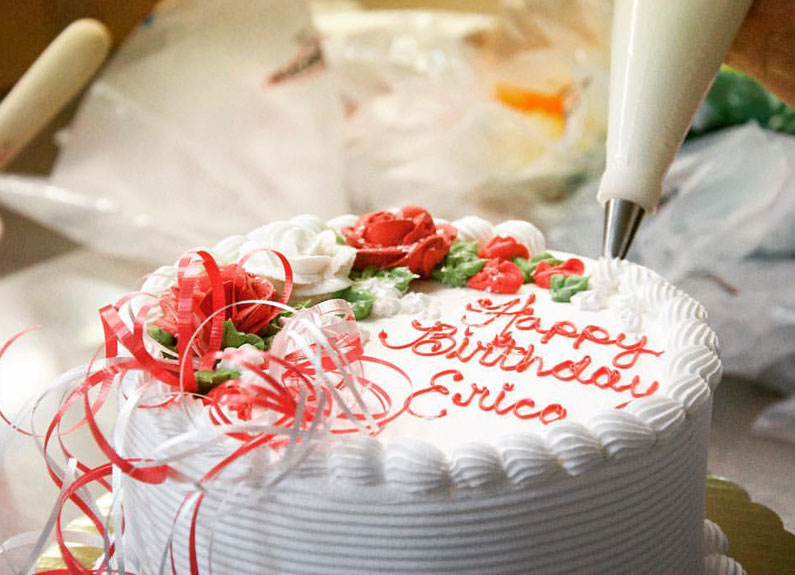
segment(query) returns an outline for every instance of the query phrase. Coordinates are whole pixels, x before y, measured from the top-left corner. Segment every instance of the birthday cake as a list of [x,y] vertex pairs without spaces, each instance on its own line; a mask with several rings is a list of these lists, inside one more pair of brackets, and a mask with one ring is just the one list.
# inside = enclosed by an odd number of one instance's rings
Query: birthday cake
[[415,207],[322,221],[309,215],[271,224],[192,253],[148,276],[141,293],[102,311],[107,333],[131,352],[111,454],[119,473],[125,524],[124,546],[139,572],[312,575],[394,573],[523,574],[740,574],[743,568],[725,555],[725,539],[703,515],[712,393],[722,374],[717,342],[701,305],[645,267],[617,260],[593,260],[547,249],[542,232],[526,221],[508,221],[495,225],[474,216],[446,223]]

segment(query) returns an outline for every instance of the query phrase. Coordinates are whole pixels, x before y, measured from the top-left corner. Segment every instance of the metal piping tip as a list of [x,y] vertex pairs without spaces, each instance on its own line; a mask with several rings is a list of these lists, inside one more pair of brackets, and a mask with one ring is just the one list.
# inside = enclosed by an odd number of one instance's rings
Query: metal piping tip
[[644,209],[639,205],[626,199],[612,198],[605,204],[605,214],[603,238],[603,256],[611,258],[625,258],[645,213]]

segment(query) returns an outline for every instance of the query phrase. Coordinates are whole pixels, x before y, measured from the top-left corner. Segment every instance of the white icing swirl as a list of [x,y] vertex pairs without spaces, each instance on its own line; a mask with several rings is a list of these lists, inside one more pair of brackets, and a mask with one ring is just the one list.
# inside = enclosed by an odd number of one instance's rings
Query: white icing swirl
[[293,293],[294,298],[309,297],[332,293],[348,287],[351,283],[348,277],[356,255],[356,250],[349,246],[338,244],[335,232],[326,227],[319,218],[312,216],[298,216],[290,220],[268,224],[248,233],[247,240],[238,247],[237,259],[245,257],[250,254],[244,265],[246,271],[280,281],[284,281],[284,272],[282,264],[274,254],[264,251],[253,253],[257,250],[269,249],[280,252],[288,259],[293,271],[294,288]]
[[605,309],[608,305],[609,297],[609,293],[605,290],[598,288],[597,289],[587,290],[575,293],[571,298],[571,303],[578,309],[582,311],[599,311]]
[[711,394],[710,388],[704,380],[696,374],[679,374],[673,378],[668,387],[668,395],[673,399],[681,403],[688,414],[695,412],[709,401]]
[[381,466],[382,460],[382,446],[380,442],[368,437],[347,439],[336,444],[331,450],[328,456],[328,471],[331,478],[340,483],[355,485],[369,485],[381,483],[383,475]]
[[601,443],[608,457],[618,459],[643,453],[656,443],[656,436],[653,429],[649,425],[632,414],[624,411],[614,410],[600,412],[593,417],[589,423],[589,427],[594,434]]
[[743,567],[735,560],[725,555],[712,554],[705,557],[705,571],[706,575],[747,575],[747,573]]
[[444,455],[438,448],[424,441],[407,437],[403,437],[395,440],[387,446],[384,461],[384,475],[387,482],[399,489],[412,493],[419,493],[432,491],[443,487],[449,483],[447,466]]
[[561,467],[549,450],[546,444],[540,436],[530,433],[516,433],[503,438],[499,443],[505,472],[512,484],[519,486],[526,486],[544,480],[557,473],[561,472]]
[[638,292],[638,297],[646,310],[656,314],[663,306],[666,303],[676,296],[682,293],[671,284],[662,280],[650,281],[641,287]]
[[491,223],[484,219],[477,216],[466,216],[452,222],[452,224],[458,231],[458,239],[465,241],[476,241],[479,247],[485,247],[494,236],[494,229]]
[[728,539],[724,533],[718,525],[709,519],[705,519],[704,524],[704,555],[719,554],[724,555],[728,554],[729,546]]
[[460,488],[479,488],[502,481],[505,477],[499,453],[491,445],[476,443],[470,443],[457,448],[452,454],[452,462],[450,473],[453,484]]
[[376,299],[372,307],[371,316],[375,318],[389,317],[397,314],[402,311],[402,294],[392,283],[376,278],[372,278],[356,283],[374,295]]
[[660,312],[660,319],[664,324],[672,325],[686,319],[690,319],[707,320],[707,313],[705,308],[699,303],[690,297],[684,294],[680,294],[665,303]]
[[565,470],[572,476],[578,476],[594,468],[604,460],[604,456],[600,442],[594,437],[584,425],[574,422],[563,422],[556,425],[549,433],[548,441],[550,448]]
[[531,256],[540,254],[544,252],[546,248],[545,238],[542,232],[535,226],[528,221],[518,220],[509,220],[500,223],[494,227],[494,236],[511,237],[528,247]]
[[667,380],[673,380],[677,375],[694,373],[706,381],[713,390],[718,383],[722,375],[722,364],[717,354],[704,344],[690,345],[670,351],[667,355],[664,366],[664,374]]
[[719,353],[719,344],[717,336],[714,332],[703,320],[695,319],[690,319],[678,323],[672,331],[668,339],[667,346],[669,350],[674,350],[689,346],[702,344],[715,353]]
[[637,294],[640,288],[655,277],[659,277],[647,268],[632,264],[626,264],[619,279],[619,288],[621,292],[629,294]]
[[625,261],[617,258],[609,258],[603,257],[598,259],[592,271],[591,279],[592,285],[603,290],[611,293],[619,289],[620,279],[627,265]]
[[682,405],[677,401],[660,396],[649,396],[630,402],[625,409],[629,412],[648,424],[655,433],[658,439],[664,439],[669,437],[685,422],[685,413]]

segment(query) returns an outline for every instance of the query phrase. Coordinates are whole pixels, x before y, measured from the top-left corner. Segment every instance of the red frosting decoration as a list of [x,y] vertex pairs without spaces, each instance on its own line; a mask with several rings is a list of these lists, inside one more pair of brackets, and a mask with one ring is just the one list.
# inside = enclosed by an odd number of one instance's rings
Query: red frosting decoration
[[501,259],[496,259],[486,263],[482,270],[468,280],[467,284],[470,288],[504,294],[516,293],[520,289],[523,284],[523,274],[520,268],[512,262]]
[[457,235],[455,228],[449,225],[436,225],[429,212],[417,206],[406,206],[395,214],[386,211],[374,212],[362,215],[355,225],[341,229],[348,245],[358,248],[354,265],[354,269],[362,269],[373,266],[382,269],[404,266],[423,277],[429,277],[432,271],[443,259]]
[[[269,279],[246,272],[238,263],[219,267],[220,276],[226,303],[251,300],[268,301],[278,299],[278,294]],[[234,306],[224,312],[224,319],[231,319],[237,329],[246,333],[258,333],[282,310],[262,303],[251,303]],[[160,299],[159,306],[163,314],[156,322],[157,326],[175,335],[178,330],[178,315],[179,285],[175,285]],[[204,318],[209,316],[213,310],[213,285],[208,273],[203,273],[198,279],[192,295],[194,311]]]
[[549,289],[552,276],[557,275],[570,276],[574,275],[579,276],[583,275],[585,268],[584,263],[580,260],[576,258],[571,258],[560,264],[551,265],[547,260],[543,260],[538,263],[533,274],[534,281],[539,287]]
[[519,243],[514,237],[509,237],[495,236],[486,247],[481,249],[478,253],[479,257],[487,259],[499,259],[512,260],[519,257],[529,259],[530,255],[528,248],[523,244]]

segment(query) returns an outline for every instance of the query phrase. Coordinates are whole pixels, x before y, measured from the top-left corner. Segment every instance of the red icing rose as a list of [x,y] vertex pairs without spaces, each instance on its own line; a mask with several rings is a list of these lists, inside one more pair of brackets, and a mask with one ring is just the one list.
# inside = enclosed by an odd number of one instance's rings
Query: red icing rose
[[523,274],[520,268],[513,263],[502,259],[488,261],[482,269],[468,280],[467,284],[470,288],[504,294],[516,293],[521,287],[523,283]]
[[496,236],[491,240],[487,246],[478,252],[478,257],[486,259],[501,259],[512,260],[519,257],[529,259],[530,255],[527,247],[519,242],[513,237],[506,237]]
[[424,209],[414,206],[406,206],[395,214],[386,211],[368,213],[361,216],[354,226],[343,228],[342,233],[348,245],[358,248],[354,265],[354,269],[363,269],[372,266],[382,269],[403,266],[408,267],[411,271],[424,277],[429,277],[432,271],[445,257],[458,232],[452,226],[435,224],[431,215]]
[[[266,278],[245,272],[238,263],[219,267],[227,304],[250,300],[274,300],[278,296],[272,283]],[[237,330],[247,333],[258,333],[282,310],[266,304],[252,303],[233,306],[225,310],[225,319],[231,319]],[[160,328],[172,334],[176,334],[178,320],[177,307],[179,287],[174,286],[160,299],[161,317],[154,323]],[[197,283],[193,296],[193,308],[198,320],[197,325],[211,314],[213,310],[211,281],[205,272],[197,279]],[[209,322],[205,328],[209,331]]]
[[583,262],[576,258],[571,258],[562,263],[558,264],[550,265],[547,260],[543,260],[538,263],[533,274],[533,279],[538,286],[549,290],[551,277],[558,274],[566,276],[570,276],[574,275],[579,276],[583,275],[585,268]]

